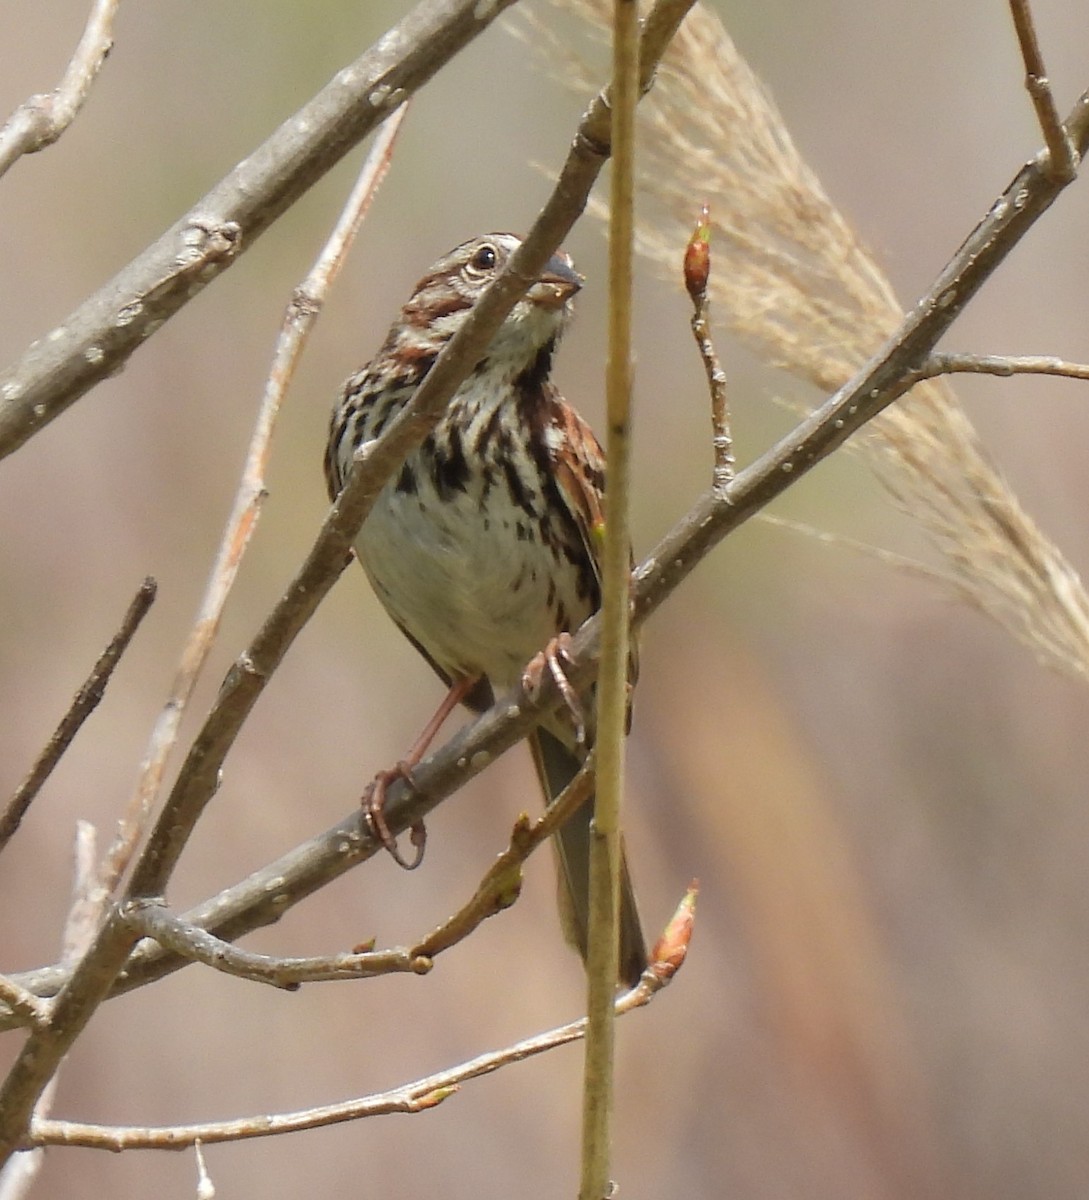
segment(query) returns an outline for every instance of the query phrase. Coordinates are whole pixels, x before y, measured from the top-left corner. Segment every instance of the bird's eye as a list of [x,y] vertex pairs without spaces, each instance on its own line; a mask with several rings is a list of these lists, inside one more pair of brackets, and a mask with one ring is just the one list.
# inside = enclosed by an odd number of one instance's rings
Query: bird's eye
[[495,267],[497,259],[496,249],[491,244],[484,244],[476,250],[471,259],[469,265],[474,271],[481,272],[489,271]]

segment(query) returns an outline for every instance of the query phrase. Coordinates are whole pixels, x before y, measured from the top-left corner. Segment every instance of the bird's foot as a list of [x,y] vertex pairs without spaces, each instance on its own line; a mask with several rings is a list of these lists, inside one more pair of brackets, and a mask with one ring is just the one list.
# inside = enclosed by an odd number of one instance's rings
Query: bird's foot
[[403,760],[390,769],[379,772],[364,793],[361,802],[366,823],[370,831],[402,868],[406,870],[415,870],[423,860],[426,844],[426,829],[422,820],[415,822],[410,828],[410,841],[416,853],[410,861],[403,856],[385,818],[384,810],[387,788],[398,779],[404,780],[409,787],[413,787],[412,764]]
[[532,658],[522,673],[522,685],[528,695],[535,698],[540,692],[546,667],[573,720],[577,743],[585,746],[587,738],[587,727],[581,702],[564,669],[564,663],[573,664],[571,650],[572,638],[568,632],[561,632],[551,639],[544,649]]

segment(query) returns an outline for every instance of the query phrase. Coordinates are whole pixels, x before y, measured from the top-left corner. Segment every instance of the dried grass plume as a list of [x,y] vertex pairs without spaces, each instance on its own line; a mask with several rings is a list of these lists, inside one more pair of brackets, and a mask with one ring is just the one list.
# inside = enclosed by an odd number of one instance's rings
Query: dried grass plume
[[[771,97],[738,52],[715,12],[700,4],[685,20],[658,73],[655,86],[640,108],[639,186],[656,201],[656,215],[637,224],[637,249],[664,276],[679,283],[678,264],[690,231],[696,196],[711,199],[716,263],[710,289],[712,300],[732,329],[769,362],[830,392],[841,386],[899,324],[903,310],[890,284],[798,152]],[[961,597],[990,615],[1048,665],[1089,680],[1089,599],[1076,572],[1027,515],[985,452],[948,383],[936,379],[918,385],[853,440],[898,505],[922,525],[949,565],[948,581]],[[584,90],[595,87],[583,66],[531,10],[521,18],[532,28],[532,40],[568,85]],[[553,7],[574,13],[599,33],[608,29],[611,10],[607,0],[549,0]]]

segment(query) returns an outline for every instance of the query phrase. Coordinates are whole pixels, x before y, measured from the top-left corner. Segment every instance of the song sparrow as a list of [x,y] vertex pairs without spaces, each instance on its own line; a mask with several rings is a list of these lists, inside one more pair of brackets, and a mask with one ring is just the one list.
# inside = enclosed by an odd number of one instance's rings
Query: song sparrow
[[[452,690],[440,718],[459,701],[478,712],[491,705],[494,695],[519,684],[529,661],[550,645],[554,666],[556,639],[574,630],[600,606],[599,549],[605,469],[603,450],[588,425],[563,400],[549,378],[554,351],[582,281],[567,255],[559,251],[508,316],[474,371],[455,393],[442,419],[380,495],[355,544],[375,592],[393,619]],[[520,242],[513,234],[494,233],[467,241],[434,264],[418,284],[375,358],[347,381],[332,416],[325,468],[331,497],[341,489],[356,450],[377,436],[412,396],[444,347]],[[586,957],[589,827],[589,802],[557,834],[561,909],[566,935]],[[529,738],[547,801],[572,780],[586,754],[570,712],[559,712]],[[646,965],[644,942],[625,861],[622,879],[620,977],[633,985]],[[407,761],[417,762],[439,722],[433,722]]]

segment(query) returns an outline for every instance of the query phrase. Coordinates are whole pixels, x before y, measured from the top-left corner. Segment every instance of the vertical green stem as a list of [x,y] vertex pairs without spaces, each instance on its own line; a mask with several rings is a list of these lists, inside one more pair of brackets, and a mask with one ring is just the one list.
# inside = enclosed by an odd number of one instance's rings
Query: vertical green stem
[[608,481],[603,568],[603,647],[597,691],[596,751],[597,787],[590,861],[590,915],[588,972],[588,1007],[580,1200],[602,1200],[609,1192],[610,1128],[613,1088],[614,1001],[618,966],[620,823],[629,654],[630,544],[628,509],[630,462],[631,335],[634,125],[638,89],[639,26],[636,0],[615,0],[612,102],[612,180],[610,206],[609,346],[606,384]]

